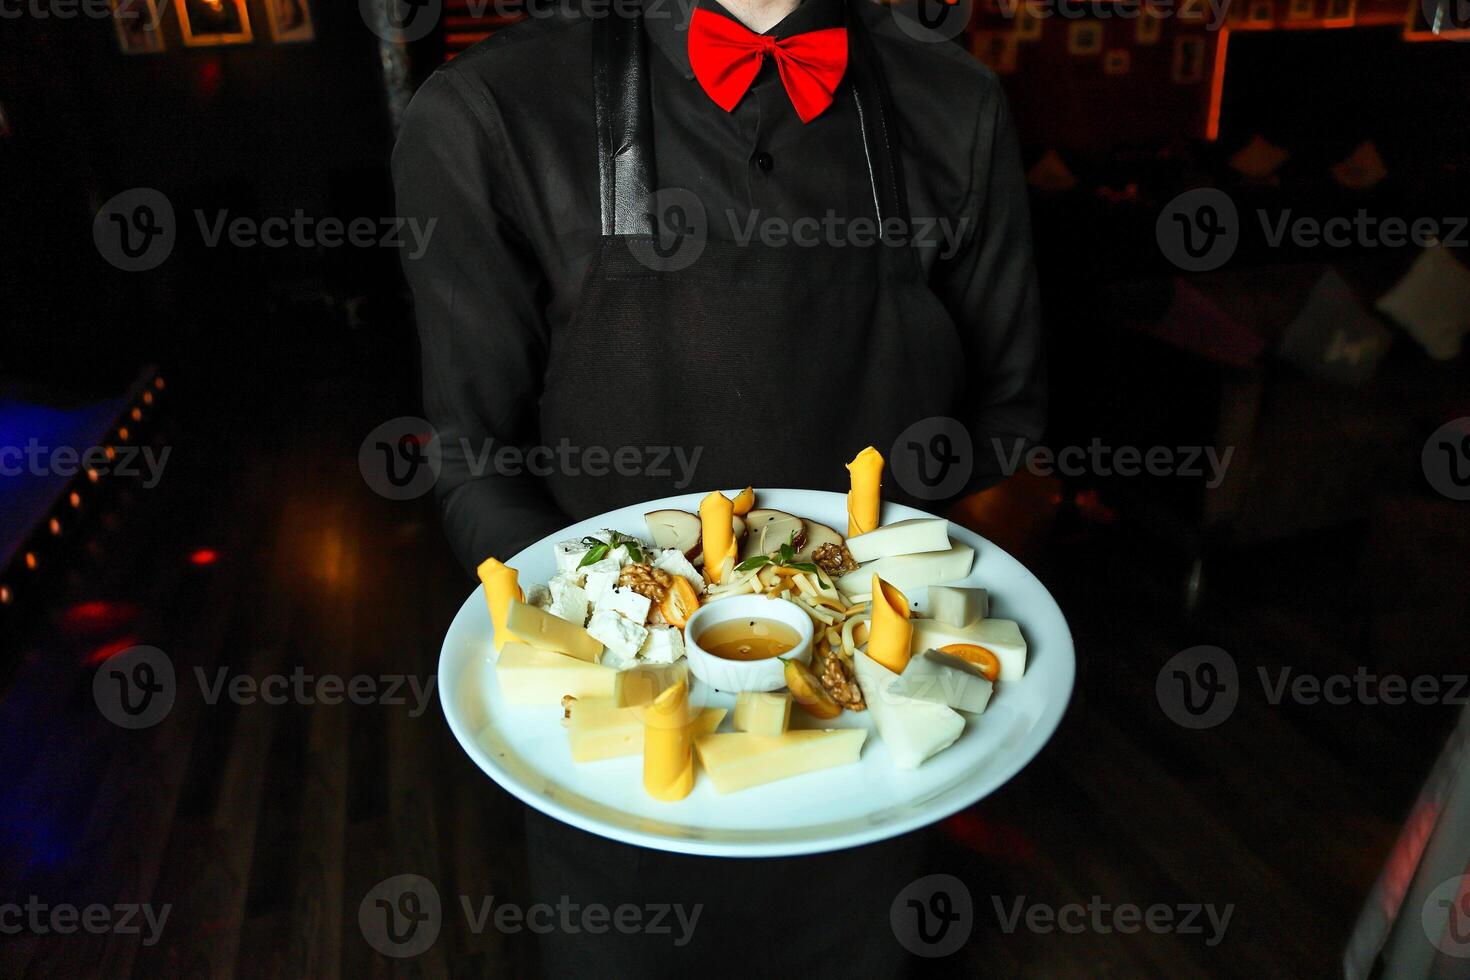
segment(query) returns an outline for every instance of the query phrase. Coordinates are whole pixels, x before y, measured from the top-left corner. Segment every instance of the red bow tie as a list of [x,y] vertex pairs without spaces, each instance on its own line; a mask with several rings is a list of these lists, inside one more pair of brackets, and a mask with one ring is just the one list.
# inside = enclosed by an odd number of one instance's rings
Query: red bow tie
[[688,50],[695,77],[714,102],[729,113],[749,89],[767,55],[772,55],[789,98],[804,124],[811,121],[833,102],[833,94],[846,69],[848,52],[846,29],[842,27],[817,30],[780,39],[750,31],[730,18],[696,7],[689,26]]

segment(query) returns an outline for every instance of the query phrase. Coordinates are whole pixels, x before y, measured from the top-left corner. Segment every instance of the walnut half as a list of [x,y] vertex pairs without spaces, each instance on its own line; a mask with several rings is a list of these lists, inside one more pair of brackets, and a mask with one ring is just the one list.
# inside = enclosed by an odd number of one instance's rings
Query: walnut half
[[829,576],[835,576],[854,571],[859,567],[844,544],[828,543],[818,547],[813,554],[813,562]]
[[618,587],[626,587],[648,599],[656,606],[664,601],[673,583],[671,574],[646,563],[633,563],[624,566],[620,571],[617,583]]
[[858,686],[853,668],[843,657],[831,651],[825,644],[820,644],[814,652],[813,666],[823,688],[846,710],[861,711],[866,709],[861,690]]

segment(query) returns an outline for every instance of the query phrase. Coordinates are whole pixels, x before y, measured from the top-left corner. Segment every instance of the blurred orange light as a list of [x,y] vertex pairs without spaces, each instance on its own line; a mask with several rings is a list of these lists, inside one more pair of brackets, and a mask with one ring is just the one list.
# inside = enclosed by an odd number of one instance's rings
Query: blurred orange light
[[90,482],[97,483],[99,479],[99,474],[97,470],[93,468],[89,468],[87,471],[87,475]]
[[69,502],[72,508],[79,508],[81,503],[80,494],[74,491],[69,494]]
[[25,555],[25,563],[28,570],[33,570],[37,569],[39,563],[37,557],[34,552],[27,552]]
[[129,438],[129,432],[128,428],[124,426],[119,428],[118,433],[120,440],[126,442]]
[[9,586],[4,585],[0,585],[0,605],[6,605],[10,604],[13,598],[13,594]]
[[130,414],[133,421],[140,421],[142,418],[142,408],[134,407]]
[[155,388],[162,391],[165,387],[165,380],[160,376],[155,379],[154,384]]
[[53,517],[49,522],[49,530],[52,535],[60,535],[62,528],[59,520]]
[[113,461],[116,455],[114,447],[108,446],[105,450],[105,456],[108,461]]
[[202,548],[196,550],[190,554],[189,561],[196,566],[205,566],[213,564],[218,560],[218,554],[215,550],[207,548]]
[[142,396],[142,400],[145,405],[152,405],[155,397],[151,391],[145,391]]

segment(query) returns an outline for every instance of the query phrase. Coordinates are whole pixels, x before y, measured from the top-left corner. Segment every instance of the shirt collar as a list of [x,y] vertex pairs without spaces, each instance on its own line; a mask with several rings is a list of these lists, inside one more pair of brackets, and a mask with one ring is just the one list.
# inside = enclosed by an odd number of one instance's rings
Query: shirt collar
[[[687,48],[687,28],[694,9],[698,7],[739,21],[717,0],[643,0],[645,29],[654,43],[687,79],[694,79]],[[820,29],[845,26],[844,0],[802,0],[796,9],[765,33],[777,38],[783,38]]]

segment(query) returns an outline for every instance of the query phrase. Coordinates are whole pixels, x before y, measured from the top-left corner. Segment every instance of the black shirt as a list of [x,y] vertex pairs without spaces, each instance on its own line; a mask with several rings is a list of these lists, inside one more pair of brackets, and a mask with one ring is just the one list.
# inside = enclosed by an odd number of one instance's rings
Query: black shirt
[[[422,347],[426,414],[440,436],[443,464],[437,487],[450,540],[467,567],[494,553],[503,558],[565,523],[534,476],[495,475],[474,454],[533,441],[548,340],[569,321],[601,231],[591,88],[592,18],[562,14],[535,16],[491,37],[436,71],[419,90],[405,118],[393,161],[399,212],[434,226],[423,255],[405,257],[406,275],[413,289]],[[971,375],[967,423],[977,435],[977,480],[997,472],[988,439],[1038,439],[1044,415],[1040,333],[1025,191],[1013,127],[995,75],[953,44],[937,37],[921,40],[888,9],[856,0],[850,11],[867,22],[892,99],[917,247],[929,285],[959,328]],[[706,209],[711,237],[733,238],[749,231],[751,220],[872,216],[873,202],[856,110],[845,83],[826,112],[803,125],[769,60],[733,113],[716,106],[694,78],[686,51],[687,0],[644,0],[657,186],[694,190]],[[782,37],[843,23],[845,0],[807,0],[768,33]]]

